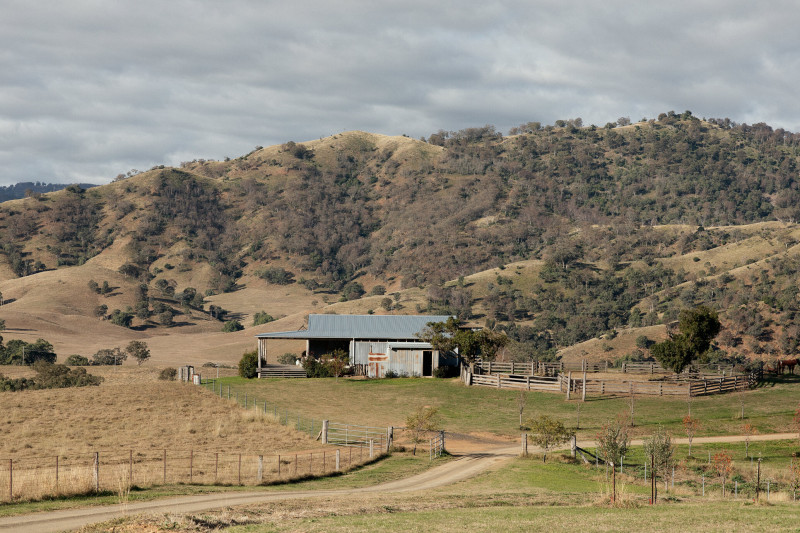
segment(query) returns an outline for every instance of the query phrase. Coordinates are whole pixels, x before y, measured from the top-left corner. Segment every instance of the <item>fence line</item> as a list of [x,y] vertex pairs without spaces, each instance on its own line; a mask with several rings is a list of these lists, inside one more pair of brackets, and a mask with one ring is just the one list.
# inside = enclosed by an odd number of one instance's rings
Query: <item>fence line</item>
[[332,472],[348,470],[372,459],[379,452],[362,445],[344,449],[339,447],[292,453],[234,453],[200,450],[156,450],[100,451],[77,454],[42,457],[9,458],[0,460],[0,501],[4,502],[105,491],[117,492],[129,490],[132,486],[143,487],[168,484],[221,485],[254,485],[301,478],[322,476]]

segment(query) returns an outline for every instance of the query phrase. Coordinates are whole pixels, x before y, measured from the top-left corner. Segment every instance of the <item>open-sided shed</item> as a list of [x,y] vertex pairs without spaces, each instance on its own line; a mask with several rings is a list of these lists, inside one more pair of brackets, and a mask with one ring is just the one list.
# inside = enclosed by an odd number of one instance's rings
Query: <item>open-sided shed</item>
[[450,316],[434,315],[339,315],[313,314],[309,316],[307,330],[258,334],[259,372],[262,360],[267,361],[267,340],[272,339],[297,339],[306,341],[306,355],[316,357],[340,349],[348,353],[350,364],[359,367],[368,377],[384,377],[389,370],[396,375],[421,376],[432,376],[435,369],[441,366],[454,366],[458,364],[457,358],[447,354],[441,354],[428,343],[420,341],[417,335],[431,322],[445,322]]

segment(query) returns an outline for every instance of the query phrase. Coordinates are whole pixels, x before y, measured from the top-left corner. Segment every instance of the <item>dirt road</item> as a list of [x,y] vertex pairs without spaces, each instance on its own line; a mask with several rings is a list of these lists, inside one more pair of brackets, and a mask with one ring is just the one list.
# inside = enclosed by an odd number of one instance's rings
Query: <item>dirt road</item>
[[[353,489],[289,491],[274,492],[264,491],[219,493],[168,498],[155,501],[48,512],[0,518],[0,532],[11,531],[18,533],[52,533],[76,529],[89,524],[105,521],[122,516],[149,513],[195,513],[224,507],[294,499],[311,498],[370,493],[395,493],[425,490],[451,484],[469,478],[518,455],[520,446],[493,447],[481,453],[466,453],[457,459],[412,477],[373,486]],[[693,439],[693,444],[723,442],[741,442],[745,440],[745,436],[720,436],[716,437],[697,437]],[[797,438],[797,433],[785,433],[750,436],[751,441],[786,440]],[[595,443],[582,441],[578,445],[588,448],[593,447]],[[685,443],[686,439],[674,439],[673,443]],[[632,444],[642,444],[635,440]]]

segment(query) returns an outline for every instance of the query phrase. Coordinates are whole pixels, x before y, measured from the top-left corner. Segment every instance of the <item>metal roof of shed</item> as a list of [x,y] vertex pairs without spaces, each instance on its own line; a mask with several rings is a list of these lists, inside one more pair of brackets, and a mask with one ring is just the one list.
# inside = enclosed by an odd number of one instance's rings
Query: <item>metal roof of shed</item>
[[343,339],[400,340],[404,339],[413,340],[418,339],[416,335],[424,329],[429,322],[446,322],[450,315],[347,315],[309,314],[308,328],[304,330],[284,332],[264,333],[255,336],[259,338],[312,339]]

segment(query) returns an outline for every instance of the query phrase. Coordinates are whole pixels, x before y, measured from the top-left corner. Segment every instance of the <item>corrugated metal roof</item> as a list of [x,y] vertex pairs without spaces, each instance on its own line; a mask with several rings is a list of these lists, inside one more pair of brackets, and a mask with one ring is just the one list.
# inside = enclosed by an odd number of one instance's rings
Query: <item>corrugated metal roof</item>
[[312,314],[309,318],[308,329],[299,331],[267,333],[257,335],[258,338],[317,339],[360,339],[413,340],[417,338],[416,334],[422,331],[429,322],[444,322],[450,317],[446,315],[352,315]]

